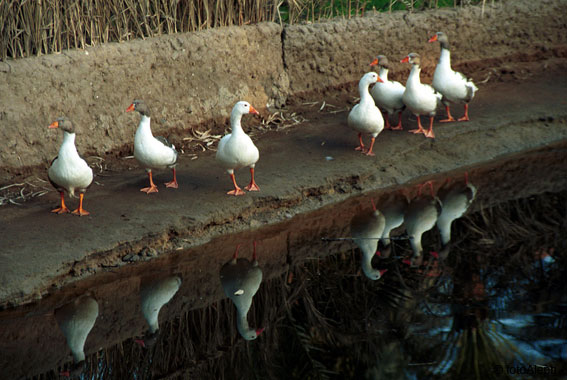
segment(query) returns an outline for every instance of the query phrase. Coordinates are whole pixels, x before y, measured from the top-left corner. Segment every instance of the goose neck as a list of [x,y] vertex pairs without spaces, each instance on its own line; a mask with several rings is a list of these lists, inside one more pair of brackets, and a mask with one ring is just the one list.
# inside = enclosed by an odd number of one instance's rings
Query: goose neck
[[385,82],[388,81],[388,75],[389,69],[385,67],[381,67],[379,73],[380,78]]

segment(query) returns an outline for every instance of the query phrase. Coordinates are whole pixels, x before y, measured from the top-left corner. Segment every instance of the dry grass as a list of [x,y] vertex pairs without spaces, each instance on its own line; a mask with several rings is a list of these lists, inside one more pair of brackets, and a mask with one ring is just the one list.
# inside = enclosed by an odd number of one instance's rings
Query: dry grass
[[112,41],[124,41],[168,34],[194,31],[213,27],[250,24],[265,21],[282,23],[314,22],[339,16],[345,18],[362,15],[367,10],[391,11],[397,9],[411,10],[432,7],[482,3],[484,11],[485,0],[285,0],[103,0],[40,0],[34,1],[0,0],[0,58],[4,61],[7,57],[18,58],[60,52],[64,49],[82,48]]

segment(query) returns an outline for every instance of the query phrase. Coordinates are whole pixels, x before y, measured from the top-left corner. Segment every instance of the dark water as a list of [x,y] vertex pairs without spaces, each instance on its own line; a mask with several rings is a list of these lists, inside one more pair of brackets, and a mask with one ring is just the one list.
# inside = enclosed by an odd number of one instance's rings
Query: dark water
[[[250,326],[267,328],[256,340],[248,342],[242,339],[236,328],[236,311],[230,300],[222,298],[218,273],[220,266],[215,263],[216,273],[206,273],[209,283],[199,280],[193,275],[181,275],[184,284],[160,314],[160,329],[153,345],[142,347],[133,340],[148,328],[140,313],[139,290],[147,280],[182,272],[181,262],[171,261],[139,277],[135,286],[129,276],[107,283],[108,291],[92,291],[99,304],[99,315],[85,345],[87,356],[78,371],[84,379],[156,378],[161,379],[194,378],[400,379],[438,379],[567,378],[567,191],[545,193],[490,205],[473,204],[469,213],[454,223],[452,244],[445,260],[431,253],[440,249],[440,239],[435,228],[424,235],[424,264],[419,268],[410,267],[401,261],[413,253],[401,229],[393,242],[390,258],[373,258],[373,267],[388,270],[380,280],[371,281],[361,273],[361,253],[349,240],[337,244],[321,240],[338,236],[313,235],[313,252],[307,244],[303,258],[287,262],[277,275],[267,276],[274,264],[263,261],[269,247],[259,242],[260,267],[264,270],[264,279],[248,314]],[[3,331],[2,378],[34,377],[44,379],[59,378],[60,372],[71,367],[72,358],[50,308],[49,299],[38,305],[2,313]],[[90,292],[77,284],[58,304],[72,302],[78,294]],[[136,331],[136,335],[114,344],[121,331]],[[116,305],[132,311],[137,322],[127,319]],[[201,299],[204,307],[195,308],[196,302],[186,302],[191,297]],[[250,247],[242,247],[244,257],[251,257],[251,240]],[[350,217],[345,220],[334,214],[337,223],[348,225]],[[197,289],[212,284],[213,288],[197,294]],[[40,364],[36,362],[40,356],[54,358]]]

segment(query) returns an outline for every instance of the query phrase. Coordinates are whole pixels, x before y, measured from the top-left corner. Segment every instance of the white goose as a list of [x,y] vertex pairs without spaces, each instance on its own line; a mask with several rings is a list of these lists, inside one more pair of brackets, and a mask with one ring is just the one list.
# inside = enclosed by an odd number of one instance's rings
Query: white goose
[[[369,86],[374,83],[382,81],[376,72],[368,72],[359,81],[360,102],[352,108],[348,116],[348,126],[354,129],[358,132],[359,146],[354,149],[359,150],[369,156],[375,156],[372,151],[376,136],[384,129],[384,120],[380,111],[376,106],[372,97],[369,92]],[[362,141],[362,134],[368,134],[372,136],[371,144],[367,152]]]
[[[422,133],[429,138],[435,138],[433,130],[433,123],[436,110],[442,99],[442,95],[435,91],[432,86],[420,83],[420,56],[416,53],[411,53],[400,62],[408,62],[412,64],[412,68],[406,84],[406,89],[403,95],[403,101],[411,112],[417,117],[418,125],[418,129],[410,130],[411,133]],[[429,131],[425,131],[420,120],[420,115],[427,115],[430,119]]]
[[[379,76],[383,82],[375,84],[370,92],[377,106],[381,109],[386,112],[385,123],[385,129],[398,130],[402,130],[402,113],[405,108],[402,98],[405,88],[402,84],[396,81],[392,81],[388,80],[389,64],[387,57],[383,55],[380,55],[369,65],[374,66],[378,65],[380,67]],[[398,123],[394,128],[390,125],[388,116],[397,113],[398,113]]]
[[48,170],[48,176],[50,183],[60,192],[61,206],[51,211],[59,214],[71,212],[66,206],[64,200],[64,191],[67,191],[71,197],[75,197],[75,191],[79,191],[79,207],[71,213],[81,216],[89,215],[89,212],[83,209],[83,198],[87,188],[91,185],[93,178],[93,172],[84,159],[79,156],[75,144],[76,131],[71,121],[64,117],[60,117],[56,121],[49,125],[49,129],[58,128],[64,131],[64,137],[58,155],[52,162]]
[[232,133],[224,136],[219,142],[216,156],[216,160],[226,169],[230,176],[234,186],[234,190],[227,192],[227,194],[237,196],[246,194],[237,184],[235,179],[234,170],[247,166],[250,167],[251,179],[250,183],[244,188],[249,191],[260,191],[260,190],[254,179],[254,171],[255,165],[259,158],[259,151],[250,138],[243,130],[241,124],[241,119],[243,115],[249,113],[259,115],[258,111],[247,102],[243,101],[239,101],[235,105],[232,110],[230,118]]
[[225,293],[233,302],[237,310],[237,328],[241,336],[247,340],[254,340],[263,332],[264,328],[250,329],[247,318],[247,314],[251,306],[252,299],[258,290],[262,280],[262,272],[258,265],[256,250],[256,242],[254,242],[254,250],[252,263],[248,259],[238,258],[239,245],[237,246],[232,259],[221,267],[220,274],[221,284]]
[[364,273],[370,280],[379,280],[387,270],[378,270],[373,268],[371,262],[373,257],[378,254],[377,247],[379,238],[381,237],[386,223],[384,216],[376,207],[372,200],[373,211],[371,213],[365,212],[354,217],[351,222],[351,235],[355,243],[360,249],[362,253],[362,261],[361,265]]
[[[411,265],[420,265],[423,258],[422,235],[434,227],[441,212],[442,208],[440,200],[434,196],[432,182],[429,181],[419,187],[418,196],[410,202],[404,216],[404,221],[407,233],[410,238],[410,243],[413,251],[413,255],[411,261]],[[431,195],[421,195],[422,187],[427,184],[430,184]]]
[[156,281],[152,281],[142,286],[140,294],[141,294],[141,306],[144,317],[149,327],[149,331],[145,335],[143,340],[136,340],[141,346],[152,345],[155,341],[159,333],[159,321],[158,319],[161,308],[170,301],[179,289],[182,281],[180,277],[176,276],[170,276]]
[[74,370],[78,369],[80,363],[85,360],[84,346],[87,338],[94,325],[99,313],[99,307],[97,302],[90,296],[82,296],[54,311],[55,317],[71,351],[74,359]]
[[150,111],[147,105],[141,100],[136,100],[127,108],[126,112],[135,111],[141,114],[142,118],[135,134],[134,143],[134,155],[137,161],[146,169],[149,178],[150,186],[139,190],[148,194],[158,192],[158,187],[154,184],[152,176],[152,169],[157,169],[172,168],[173,176],[172,181],[165,183],[166,187],[174,188],[178,188],[178,184],[176,178],[176,171],[175,166],[177,162],[178,155],[174,145],[169,142],[166,138],[160,136],[156,137],[153,136],[150,125]]
[[450,58],[449,42],[447,35],[442,32],[437,32],[434,36],[430,38],[428,42],[433,42],[438,41],[441,45],[441,52],[438,65],[435,70],[432,84],[435,89],[443,95],[443,102],[445,106],[447,114],[447,119],[441,120],[441,122],[448,122],[455,121],[450,112],[449,103],[464,103],[465,115],[457,120],[460,121],[469,121],[468,110],[468,104],[473,98],[478,89],[471,80],[466,78],[462,73],[453,71],[451,67]]
[[465,173],[465,182],[456,182],[450,185],[450,179],[447,180],[447,184],[438,191],[438,196],[442,203],[442,211],[437,220],[437,226],[441,234],[442,244],[443,248],[447,246],[451,239],[451,228],[453,221],[463,216],[474,200],[478,189],[468,181],[468,173]]

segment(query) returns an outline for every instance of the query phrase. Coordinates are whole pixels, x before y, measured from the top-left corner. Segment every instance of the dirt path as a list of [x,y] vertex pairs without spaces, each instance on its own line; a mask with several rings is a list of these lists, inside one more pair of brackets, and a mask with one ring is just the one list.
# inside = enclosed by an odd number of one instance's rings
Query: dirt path
[[[524,80],[482,85],[470,111],[471,123],[435,124],[435,141],[403,132],[384,131],[377,140],[374,157],[363,156],[353,151],[357,135],[346,127],[346,112],[331,113],[319,110],[320,106],[297,105],[292,107],[309,121],[281,133],[269,132],[256,139],[261,155],[257,168],[257,181],[262,191],[237,198],[224,195],[230,188],[229,178],[216,164],[211,153],[204,154],[196,161],[182,156],[178,169],[179,190],[165,189],[162,184],[170,178],[170,172],[157,173],[155,177],[160,189],[158,194],[146,195],[138,190],[146,185],[147,177],[142,169],[102,174],[86,195],[85,208],[92,213],[87,217],[51,214],[49,210],[58,204],[58,195],[55,191],[21,206],[3,207],[0,217],[3,228],[2,240],[0,304],[5,306],[33,300],[48,292],[51,285],[61,285],[93,273],[109,266],[126,265],[122,258],[129,254],[136,254],[146,247],[152,247],[161,255],[198,245],[222,234],[237,232],[286,220],[292,215],[313,210],[357,194],[407,182],[419,177],[489,161],[500,156],[545,145],[567,139],[567,77],[560,71]],[[344,92],[324,99],[329,104],[343,105],[356,94]],[[245,185],[249,179],[248,171],[242,170],[237,173],[238,184]],[[406,113],[404,121],[406,129],[415,127],[415,120],[408,121]],[[75,207],[76,200],[71,200],[68,207]],[[460,116],[459,107],[454,109],[454,114]]]

